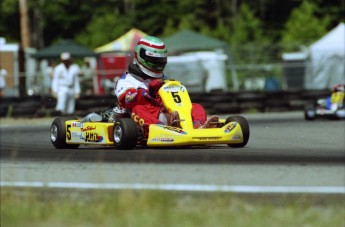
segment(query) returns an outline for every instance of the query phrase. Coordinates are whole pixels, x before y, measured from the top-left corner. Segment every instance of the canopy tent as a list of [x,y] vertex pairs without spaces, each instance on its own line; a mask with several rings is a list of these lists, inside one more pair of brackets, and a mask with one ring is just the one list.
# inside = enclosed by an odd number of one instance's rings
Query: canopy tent
[[[162,39],[165,43],[167,47],[169,55],[174,55],[187,52],[194,52],[194,58],[199,59],[200,63],[207,72],[208,75],[205,89],[207,91],[219,89],[226,90],[227,85],[226,80],[226,75],[225,70],[226,68],[230,69],[231,73],[233,88],[236,92],[239,88],[239,85],[236,72],[232,62],[232,59],[230,53],[230,49],[227,43],[223,41],[203,35],[199,33],[189,30],[183,30],[176,33],[169,37],[163,38]],[[196,70],[190,70],[189,74],[194,77],[198,77]],[[185,56],[175,56],[174,61],[170,61],[171,63],[175,61],[178,62],[177,58],[182,58]],[[207,62],[211,64],[214,70],[209,69]],[[225,62],[227,62],[227,67],[225,66]],[[174,68],[180,67],[179,65]]]
[[223,41],[205,36],[190,30],[183,30],[179,32],[178,32],[171,36],[164,39],[163,40],[168,48],[168,52],[172,53],[173,52],[199,51],[202,50],[213,50],[218,48],[225,49],[227,48],[227,44]]
[[114,52],[118,51],[119,52],[123,52],[134,51],[135,46],[140,39],[145,36],[147,36],[147,34],[135,28],[133,28],[126,33],[115,40],[111,42],[97,48],[94,50],[98,53],[105,52]]
[[94,51],[90,49],[80,45],[76,43],[72,40],[61,40],[55,44],[46,48],[42,49],[34,54],[32,56],[36,58],[59,58],[61,53],[63,52],[67,52],[71,53],[72,57],[88,57],[95,56],[95,55]]
[[339,83],[345,83],[345,46],[345,23],[340,23],[340,24],[320,39],[311,45],[308,49],[310,57],[310,66],[307,70],[306,77],[306,85],[305,83],[307,89],[321,89],[330,88]]

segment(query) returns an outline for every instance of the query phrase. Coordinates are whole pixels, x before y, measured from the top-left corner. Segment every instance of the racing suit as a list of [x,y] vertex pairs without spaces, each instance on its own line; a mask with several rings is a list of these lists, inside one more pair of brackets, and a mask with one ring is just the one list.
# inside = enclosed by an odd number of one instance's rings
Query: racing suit
[[[157,79],[150,77],[146,76],[139,68],[135,63],[131,63],[128,68],[128,72],[124,73],[120,78],[117,83],[115,89],[115,94],[118,99],[119,105],[127,109],[131,112],[131,116],[135,122],[141,125],[160,124],[164,124],[158,119],[162,109],[160,105],[160,101],[159,97],[153,97],[157,94],[150,94],[150,82]],[[198,127],[204,123],[207,119],[206,110],[199,104],[193,102],[191,113],[194,127]],[[164,77],[160,79],[166,79],[164,75]]]

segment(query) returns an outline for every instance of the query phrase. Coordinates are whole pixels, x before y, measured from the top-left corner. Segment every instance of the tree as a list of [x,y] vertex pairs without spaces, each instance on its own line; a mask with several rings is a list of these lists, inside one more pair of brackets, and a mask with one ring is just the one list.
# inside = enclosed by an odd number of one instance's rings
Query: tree
[[76,39],[79,43],[91,48],[95,48],[108,42],[112,41],[123,34],[131,28],[131,21],[127,18],[121,16],[119,12],[114,12],[110,13],[94,14],[91,20],[84,31],[76,35]]
[[2,0],[0,3],[0,36],[6,38],[8,42],[15,41],[19,42],[20,40],[20,29],[19,10],[19,6],[18,1],[8,0]]
[[327,28],[330,22],[329,16],[320,17],[316,16],[317,5],[308,1],[304,1],[301,6],[293,10],[287,22],[286,23],[282,32],[281,44],[285,51],[298,51],[301,44],[302,45],[310,45],[314,41],[319,38],[327,32]]
[[232,24],[232,27],[230,39],[230,43],[234,57],[237,63],[256,63],[263,62],[267,55],[267,53],[263,52],[261,48],[266,47],[270,43],[268,38],[264,34],[262,27],[262,23],[259,19],[255,17],[254,11],[250,9],[248,5],[242,4],[240,7],[238,14]]

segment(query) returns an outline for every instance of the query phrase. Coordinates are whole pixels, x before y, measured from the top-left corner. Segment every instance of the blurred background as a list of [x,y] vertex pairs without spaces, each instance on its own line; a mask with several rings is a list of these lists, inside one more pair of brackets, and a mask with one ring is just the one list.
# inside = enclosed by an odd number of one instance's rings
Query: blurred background
[[344,13],[345,4],[343,0],[315,0],[311,1],[295,0],[288,1],[272,0],[186,0],[182,1],[172,0],[73,0],[2,0],[0,4],[0,67],[6,70],[4,96],[15,97],[38,95],[50,95],[51,78],[48,71],[58,63],[61,51],[70,51],[73,59],[83,70],[83,95],[111,95],[115,79],[127,70],[127,64],[133,60],[132,51],[137,40],[148,34],[159,37],[166,43],[169,53],[166,75],[182,81],[191,92],[200,92],[209,93],[215,91],[233,92],[244,91],[266,91],[328,89],[337,83],[344,83]]

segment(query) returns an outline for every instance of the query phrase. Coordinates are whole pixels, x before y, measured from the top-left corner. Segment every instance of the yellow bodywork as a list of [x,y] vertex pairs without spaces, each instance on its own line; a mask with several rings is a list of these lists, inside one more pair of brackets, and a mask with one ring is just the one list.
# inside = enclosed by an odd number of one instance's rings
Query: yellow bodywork
[[331,96],[331,103],[334,103],[340,105],[341,107],[344,101],[344,99],[345,93],[343,91],[339,91],[337,92],[333,92]]
[[[227,144],[231,143],[234,144],[243,142],[243,136],[241,126],[236,122],[230,122],[222,127],[221,128],[199,129],[194,129],[191,115],[192,103],[186,88],[178,81],[167,81],[159,91],[159,94],[165,106],[165,108],[171,112],[176,110],[179,114],[181,128],[179,128],[163,125],[150,125],[149,130],[149,136],[147,142],[147,146],[163,146],[186,145],[218,144]],[[220,120],[223,124],[226,120]]]
[[114,123],[100,122],[88,122],[82,123],[78,120],[71,120],[66,122],[66,144],[83,144],[106,145],[114,145],[113,138],[113,129]]

